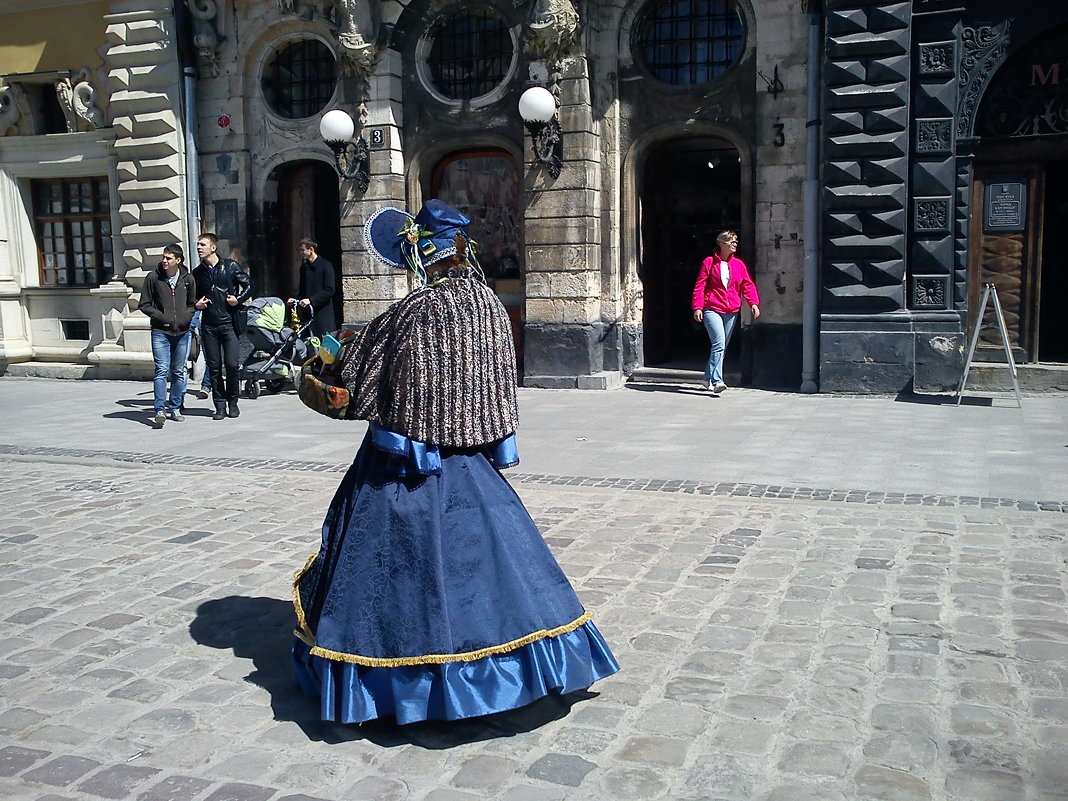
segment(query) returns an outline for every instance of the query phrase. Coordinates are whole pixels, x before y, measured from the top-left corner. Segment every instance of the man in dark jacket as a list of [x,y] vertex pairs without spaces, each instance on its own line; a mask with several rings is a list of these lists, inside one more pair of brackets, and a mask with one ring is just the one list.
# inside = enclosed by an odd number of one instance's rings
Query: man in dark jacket
[[[184,420],[181,411],[187,384],[186,368],[190,343],[190,325],[196,300],[194,281],[184,263],[184,253],[180,244],[165,247],[161,263],[144,278],[138,308],[150,318],[152,350],[154,363],[154,423],[161,428],[167,418],[180,422]],[[168,379],[170,383],[169,399],[167,391]]]
[[245,329],[245,312],[241,304],[251,297],[251,281],[243,267],[232,259],[222,258],[217,254],[218,238],[215,234],[206,232],[199,235],[196,246],[200,262],[193,272],[196,288],[196,308],[201,310],[201,341],[211,379],[211,387],[215,410],[213,420],[239,417],[238,401],[240,388],[239,346],[238,339]]
[[315,312],[311,332],[320,337],[332,332],[337,328],[335,320],[334,297],[336,290],[334,267],[329,261],[317,254],[317,243],[306,238],[300,241],[300,251],[304,259],[300,267],[298,297],[289,299],[289,304],[297,303],[306,313]]

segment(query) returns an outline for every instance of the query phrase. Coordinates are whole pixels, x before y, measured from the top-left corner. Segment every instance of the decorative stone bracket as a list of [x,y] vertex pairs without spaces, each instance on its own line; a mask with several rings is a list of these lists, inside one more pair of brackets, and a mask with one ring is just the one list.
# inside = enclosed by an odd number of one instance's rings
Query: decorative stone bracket
[[223,21],[218,12],[219,8],[215,0],[186,0],[186,4],[194,21],[193,28],[194,45],[201,60],[206,64],[210,77],[218,77],[221,69],[218,51],[221,44],[226,38],[223,28]]
[[528,45],[529,52],[545,59],[555,65],[565,57],[578,37],[580,26],[579,13],[571,0],[536,0],[533,19],[529,25],[531,36]]
[[957,137],[971,137],[975,117],[982,93],[992,75],[1006,58],[1011,20],[1006,20],[996,25],[962,29],[961,40],[963,48],[958,79],[960,90],[957,113]]
[[80,130],[90,130],[103,127],[104,123],[103,114],[96,101],[97,91],[90,79],[91,75],[89,68],[83,68],[74,80],[69,77],[58,79],[55,83],[57,97],[66,119],[68,132],[72,133]]

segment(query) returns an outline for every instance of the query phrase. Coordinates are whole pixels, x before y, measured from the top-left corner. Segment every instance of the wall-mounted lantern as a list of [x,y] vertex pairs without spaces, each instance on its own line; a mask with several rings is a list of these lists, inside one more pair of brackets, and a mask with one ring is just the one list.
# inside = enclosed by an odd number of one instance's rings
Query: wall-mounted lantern
[[556,100],[550,91],[540,86],[536,86],[525,90],[519,101],[519,111],[525,126],[531,137],[535,159],[546,168],[551,177],[555,179],[559,176],[563,162],[562,130],[558,120]]
[[325,142],[334,153],[337,171],[342,178],[354,181],[358,192],[363,193],[369,188],[370,172],[369,166],[370,158],[368,144],[362,135],[354,140],[355,125],[351,116],[341,109],[334,109],[323,115],[320,124],[320,133]]

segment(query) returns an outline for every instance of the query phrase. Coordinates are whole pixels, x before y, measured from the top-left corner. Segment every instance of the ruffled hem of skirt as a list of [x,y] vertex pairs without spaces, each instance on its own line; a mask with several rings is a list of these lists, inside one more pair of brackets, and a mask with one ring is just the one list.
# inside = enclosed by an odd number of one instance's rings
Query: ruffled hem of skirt
[[341,723],[359,723],[393,715],[401,725],[428,720],[453,720],[491,714],[524,706],[552,692],[567,693],[583,689],[619,670],[618,664],[593,622],[589,621],[568,633],[537,640],[513,651],[472,661],[395,667],[370,667],[313,656],[307,643],[294,637],[292,653],[297,679],[305,693],[321,698],[321,719]]

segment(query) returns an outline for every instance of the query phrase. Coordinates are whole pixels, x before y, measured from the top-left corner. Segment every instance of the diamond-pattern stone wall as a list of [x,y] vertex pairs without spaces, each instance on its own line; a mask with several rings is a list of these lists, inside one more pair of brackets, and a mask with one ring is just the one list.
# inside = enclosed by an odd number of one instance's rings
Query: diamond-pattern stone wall
[[910,163],[910,191],[912,214],[910,222],[908,306],[915,311],[943,311],[966,299],[956,278],[957,271],[965,268],[966,248],[959,247],[960,239],[966,238],[967,210],[958,206],[957,183],[959,178],[955,154],[955,112],[957,101],[958,44],[956,30],[959,11],[939,9],[932,13],[924,13],[914,9],[912,29],[914,60],[911,103],[914,124]]
[[905,267],[908,195],[910,34],[911,2],[895,3],[830,0],[827,4],[824,79],[824,236],[822,312],[827,313],[865,313],[894,311],[905,308]]

